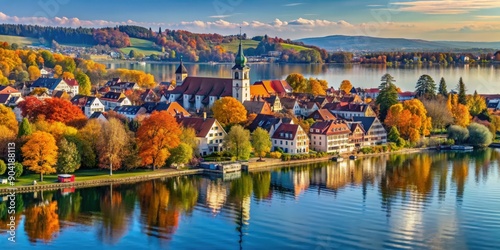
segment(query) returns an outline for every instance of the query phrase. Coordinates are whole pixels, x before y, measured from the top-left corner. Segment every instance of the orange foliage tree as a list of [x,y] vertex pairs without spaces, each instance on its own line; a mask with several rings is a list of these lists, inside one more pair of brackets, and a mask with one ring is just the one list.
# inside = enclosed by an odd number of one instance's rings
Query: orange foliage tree
[[142,160],[142,165],[152,165],[153,169],[162,167],[170,155],[170,150],[178,146],[180,142],[179,138],[182,132],[182,131],[179,125],[173,117],[165,111],[158,112],[154,111],[148,118],[144,119],[140,125],[136,135],[139,147],[139,154]]
[[0,126],[4,126],[8,129],[12,131],[17,134],[18,132],[18,123],[16,119],[16,117],[14,113],[11,109],[7,107],[2,104],[0,104]]
[[35,120],[39,114],[39,112],[41,108],[42,105],[43,107],[43,102],[41,101],[37,98],[33,96],[28,96],[22,101],[18,104],[18,106],[21,110],[21,114],[22,116],[27,118],[31,121]]
[[40,174],[40,181],[43,181],[43,174],[48,174],[56,172],[55,166],[57,162],[57,153],[58,148],[55,140],[53,136],[47,132],[37,131],[31,135],[25,145],[21,149],[24,158],[23,165],[29,169],[29,170]]
[[350,90],[351,91],[353,87],[350,81],[348,80],[344,80],[341,82],[340,89],[341,90],[343,90],[346,94],[350,94]]
[[31,81],[37,80],[41,75],[41,73],[38,67],[36,66],[29,66],[28,69],[29,76]]
[[450,94],[448,97],[447,103],[447,107],[451,112],[453,116],[454,120],[454,124],[464,127],[466,127],[470,124],[471,118],[468,107],[458,102],[458,95],[454,94]]
[[53,201],[47,204],[27,208],[24,213],[25,217],[24,227],[27,235],[30,242],[35,242],[40,239],[46,243],[51,241],[56,235],[59,231],[60,228],[59,219],[57,212],[57,201]]
[[323,86],[318,79],[310,78],[309,81],[309,86],[310,90],[309,91],[312,95],[316,96],[321,95],[326,95],[326,90]]
[[23,117],[27,117],[30,121],[34,121],[39,117],[37,116],[43,115],[47,121],[56,121],[61,122],[67,124],[71,123],[75,123],[82,120],[87,120],[81,109],[76,106],[72,105],[70,101],[58,98],[49,98],[43,101],[41,101],[34,97],[28,97],[19,104]]
[[213,115],[214,113],[214,118],[218,120],[223,126],[238,124],[245,122],[247,119],[247,111],[243,105],[236,99],[232,97],[224,97],[214,102],[212,109]]
[[399,103],[391,106],[388,112],[385,122],[386,126],[391,127],[395,126],[398,130],[403,138],[411,141],[412,142],[416,142],[420,140],[420,136],[422,135],[426,136],[430,134],[431,124],[431,118],[427,116],[427,112],[425,108],[421,102],[417,99],[413,99],[404,102],[403,104]]

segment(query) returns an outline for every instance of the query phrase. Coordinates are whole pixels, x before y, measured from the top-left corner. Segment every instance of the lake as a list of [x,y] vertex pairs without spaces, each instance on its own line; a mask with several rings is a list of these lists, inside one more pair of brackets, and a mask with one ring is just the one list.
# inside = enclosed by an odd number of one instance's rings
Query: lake
[[[354,64],[350,65],[332,64],[251,64],[250,78],[252,82],[270,79],[285,79],[290,73],[300,73],[307,77],[312,77],[327,80],[331,86],[338,88],[343,79],[348,79],[355,87],[370,88],[374,88],[379,86],[381,76],[389,72],[396,80],[396,84],[404,91],[414,91],[416,83],[419,77],[424,74],[429,74],[439,85],[440,78],[444,77],[447,83],[449,91],[457,86],[460,77],[462,77],[467,88],[467,92],[472,94],[476,89],[478,93],[487,94],[498,94],[500,87],[500,64],[492,65],[481,65],[437,66],[422,66],[400,67],[393,68],[382,65],[364,65]],[[145,66],[134,63],[126,62],[121,63],[105,63],[108,68],[125,68],[141,70],[145,71],[154,75],[157,81],[170,81],[176,78],[174,73],[179,63],[147,63]],[[231,70],[232,64],[185,64],[190,76],[200,76],[229,78],[231,75]]]
[[467,153],[425,153],[372,157],[338,163],[333,162],[283,168],[267,171],[247,173],[227,179],[203,176],[190,176],[160,179],[132,184],[117,184],[99,187],[17,194],[17,243],[7,242],[6,225],[7,221],[5,203],[0,203],[0,237],[4,240],[2,249],[55,249],[290,249],[497,249],[500,244],[500,150],[488,149]]

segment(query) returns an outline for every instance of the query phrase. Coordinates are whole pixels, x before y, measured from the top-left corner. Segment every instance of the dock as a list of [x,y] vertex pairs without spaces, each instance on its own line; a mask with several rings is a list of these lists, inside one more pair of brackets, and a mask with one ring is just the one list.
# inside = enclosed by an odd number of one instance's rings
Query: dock
[[223,174],[239,172],[241,172],[242,166],[242,164],[238,162],[202,162],[199,167],[205,170],[205,172],[209,172]]

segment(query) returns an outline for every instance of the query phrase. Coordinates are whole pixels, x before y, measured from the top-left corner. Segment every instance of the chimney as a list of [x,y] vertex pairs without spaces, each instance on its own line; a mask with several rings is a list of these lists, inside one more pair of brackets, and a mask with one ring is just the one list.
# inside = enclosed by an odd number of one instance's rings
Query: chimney
[[207,118],[207,113],[205,112],[203,112],[203,120],[205,121]]

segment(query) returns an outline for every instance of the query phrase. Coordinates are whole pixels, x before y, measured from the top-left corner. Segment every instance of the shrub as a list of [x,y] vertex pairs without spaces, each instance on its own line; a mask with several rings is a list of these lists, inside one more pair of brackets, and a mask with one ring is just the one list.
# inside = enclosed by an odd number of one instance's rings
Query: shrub
[[291,160],[291,156],[289,154],[284,153],[281,157],[282,161],[290,161]]
[[14,166],[15,167],[15,171],[14,178],[16,178],[16,179],[20,177],[23,173],[23,165],[21,163],[17,162],[16,162]]
[[466,142],[469,137],[469,131],[465,128],[457,125],[453,125],[448,128],[448,137],[449,139],[453,139],[456,143],[461,144]]
[[2,175],[6,172],[7,168],[7,166],[4,161],[0,159],[0,175]]
[[269,157],[275,159],[280,159],[282,155],[282,153],[275,151],[277,152],[273,152],[269,153]]
[[471,145],[479,147],[485,147],[492,143],[493,136],[487,127],[481,124],[475,123],[473,123],[468,126],[469,139],[468,141]]
[[361,148],[360,152],[361,151],[363,154],[368,154],[373,153],[373,149],[369,147],[364,147],[366,148]]

